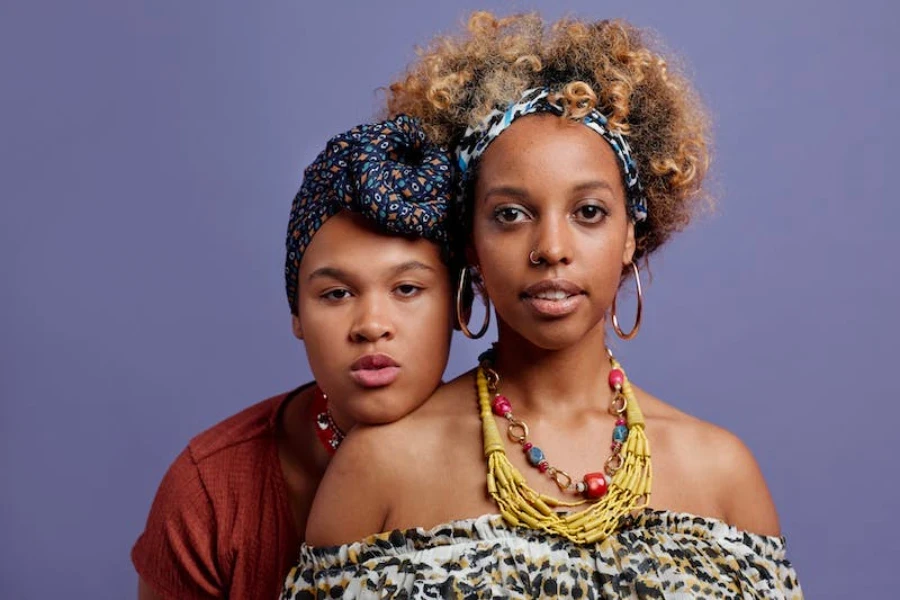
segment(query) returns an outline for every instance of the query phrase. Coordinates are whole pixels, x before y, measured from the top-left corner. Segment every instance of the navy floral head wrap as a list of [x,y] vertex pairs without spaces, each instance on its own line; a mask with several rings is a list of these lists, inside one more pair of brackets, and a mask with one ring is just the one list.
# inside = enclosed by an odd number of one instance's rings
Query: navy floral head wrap
[[285,283],[292,314],[297,312],[297,282],[300,262],[313,237],[327,219],[344,209],[362,215],[387,232],[406,236],[421,237],[436,243],[449,252],[448,209],[455,192],[455,167],[453,159],[447,151],[429,142],[418,121],[402,114],[394,119],[374,124],[364,124],[332,138],[310,166],[306,168],[302,185],[292,204],[286,242]]

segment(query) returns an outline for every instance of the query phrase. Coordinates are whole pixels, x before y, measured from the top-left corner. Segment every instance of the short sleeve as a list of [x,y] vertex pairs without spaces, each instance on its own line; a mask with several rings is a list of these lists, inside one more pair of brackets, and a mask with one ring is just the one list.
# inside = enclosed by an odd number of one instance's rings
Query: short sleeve
[[195,462],[188,447],[175,460],[162,480],[152,505],[144,531],[138,539],[131,553],[133,563],[140,577],[157,593],[165,598],[182,600],[222,598],[224,586],[216,550],[217,528],[212,504]]

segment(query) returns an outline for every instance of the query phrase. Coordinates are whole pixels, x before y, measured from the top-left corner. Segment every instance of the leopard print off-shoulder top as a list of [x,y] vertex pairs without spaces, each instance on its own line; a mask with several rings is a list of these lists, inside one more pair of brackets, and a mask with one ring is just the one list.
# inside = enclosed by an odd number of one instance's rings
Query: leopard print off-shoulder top
[[282,600],[313,598],[577,598],[589,599],[730,598],[802,599],[802,594],[795,571],[785,555],[785,539],[748,533],[718,520],[675,512],[644,510],[629,518],[615,535],[594,544],[582,545],[539,531],[507,525],[498,514],[447,523],[429,530],[415,529],[378,534],[360,542],[336,547],[302,547],[299,563],[287,575]]

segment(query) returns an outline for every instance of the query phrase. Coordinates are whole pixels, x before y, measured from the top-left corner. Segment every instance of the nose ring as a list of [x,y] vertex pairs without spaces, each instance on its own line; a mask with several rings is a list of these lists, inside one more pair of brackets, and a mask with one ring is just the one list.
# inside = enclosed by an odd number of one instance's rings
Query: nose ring
[[541,264],[542,260],[537,250],[533,249],[529,253],[528,257],[530,264],[536,266]]

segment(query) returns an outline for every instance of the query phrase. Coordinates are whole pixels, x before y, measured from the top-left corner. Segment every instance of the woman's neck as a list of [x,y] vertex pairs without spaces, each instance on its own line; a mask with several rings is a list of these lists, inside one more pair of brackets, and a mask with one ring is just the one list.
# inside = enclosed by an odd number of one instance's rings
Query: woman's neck
[[494,368],[501,377],[500,393],[508,396],[514,405],[534,413],[575,411],[601,403],[606,406],[609,389],[606,383],[610,369],[610,365],[606,349],[604,326],[602,322],[575,344],[561,350],[546,350],[535,346],[501,323],[499,327],[499,340],[497,345]]

